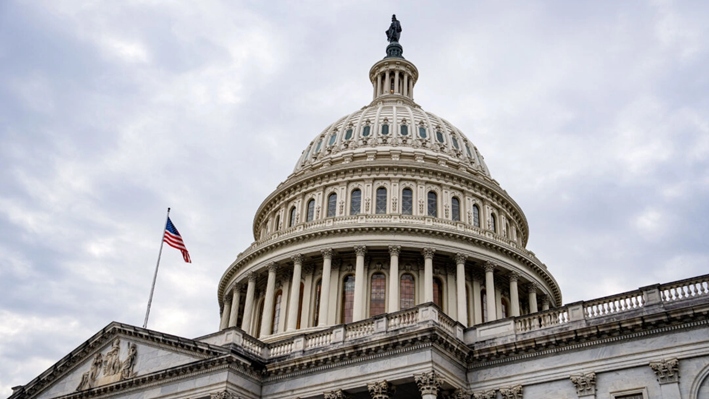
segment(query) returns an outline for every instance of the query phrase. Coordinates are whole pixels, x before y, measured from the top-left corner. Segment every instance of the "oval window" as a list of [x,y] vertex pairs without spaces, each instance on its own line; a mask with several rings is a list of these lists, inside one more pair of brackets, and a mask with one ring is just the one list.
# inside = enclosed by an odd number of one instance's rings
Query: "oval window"
[[425,139],[427,138],[427,135],[426,128],[422,126],[418,128],[420,129],[419,130],[418,133],[420,138]]
[[460,149],[459,144],[455,136],[451,136],[452,143],[455,149],[458,150]]
[[351,128],[350,128],[346,130],[345,139],[346,140],[350,140],[352,137],[353,133],[353,129]]
[[370,127],[371,126],[367,125],[363,127],[362,134],[363,137],[368,137],[370,134]]
[[406,125],[401,125],[400,130],[401,135],[403,136],[407,136],[408,134],[408,126]]
[[381,134],[384,135],[388,135],[389,133],[389,125],[387,124],[383,124],[381,127]]
[[337,133],[335,131],[330,137],[328,144],[328,146],[332,146],[336,141],[337,137]]
[[438,142],[443,143],[445,142],[443,134],[440,130],[436,130],[436,138]]

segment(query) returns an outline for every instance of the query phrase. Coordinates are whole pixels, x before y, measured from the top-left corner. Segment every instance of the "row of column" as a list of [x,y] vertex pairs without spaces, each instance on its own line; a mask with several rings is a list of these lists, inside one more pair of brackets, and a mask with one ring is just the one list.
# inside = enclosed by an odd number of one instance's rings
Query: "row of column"
[[[391,94],[392,89],[394,94],[400,94],[408,97],[413,98],[413,82],[409,78],[409,74],[399,70],[388,70],[383,73],[378,74],[376,83],[374,87],[374,99],[385,94]],[[394,78],[394,89],[391,88],[391,78]],[[401,76],[403,73],[403,81],[400,85]]]
[[[355,269],[355,281],[353,307],[353,323],[367,318],[365,297],[367,278],[365,278],[365,256],[367,251],[365,246],[355,246],[354,251],[356,256]],[[465,284],[466,280],[465,265],[467,258],[466,254],[458,253],[455,256],[456,269],[455,284],[457,314],[448,315],[464,325],[468,325],[468,304]],[[299,254],[292,256],[293,265],[292,282],[289,292],[286,332],[295,331],[297,327],[299,300],[303,261],[303,256]],[[333,249],[322,249],[323,265],[320,299],[321,303],[318,312],[318,327],[328,326],[328,299],[330,298]],[[270,335],[273,321],[273,312],[276,281],[277,265],[273,263],[268,266],[268,274],[260,327],[261,335]],[[401,246],[389,246],[390,264],[387,313],[400,311],[399,293],[399,258]],[[487,321],[497,320],[497,307],[494,271],[496,266],[488,261],[484,266],[485,274],[484,285],[486,296]],[[423,303],[434,302],[433,281],[433,259],[436,249],[427,247],[422,249],[424,260],[424,274]],[[234,288],[231,301],[226,299],[219,329],[236,326],[241,298],[241,289]],[[249,275],[241,330],[251,331],[252,313],[254,308],[256,276],[253,272]],[[518,280],[520,275],[512,271],[509,276],[510,307],[508,316],[515,317],[520,315]],[[529,313],[535,313],[539,311],[537,303],[537,283],[531,283],[528,291]],[[546,299],[543,303],[542,310],[548,310],[550,303]],[[480,314],[472,324],[478,324],[483,321]],[[479,292],[472,292],[476,298],[480,298]]]

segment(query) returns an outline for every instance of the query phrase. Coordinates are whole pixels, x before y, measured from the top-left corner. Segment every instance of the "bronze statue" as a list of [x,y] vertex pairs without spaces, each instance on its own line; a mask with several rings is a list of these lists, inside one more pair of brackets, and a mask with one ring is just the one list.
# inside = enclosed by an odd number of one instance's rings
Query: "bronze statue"
[[386,32],[387,38],[389,42],[398,42],[402,29],[400,23],[396,18],[396,14],[392,15],[392,20],[391,24],[389,28]]

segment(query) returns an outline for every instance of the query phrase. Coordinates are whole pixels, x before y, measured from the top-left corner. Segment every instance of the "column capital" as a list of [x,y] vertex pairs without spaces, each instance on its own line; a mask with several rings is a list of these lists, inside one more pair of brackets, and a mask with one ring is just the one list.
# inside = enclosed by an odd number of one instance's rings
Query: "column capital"
[[570,379],[575,386],[578,396],[595,395],[596,385],[596,376],[595,372],[585,373],[586,374],[571,375]]
[[662,385],[671,383],[675,383],[679,382],[679,360],[676,358],[669,359],[663,359],[658,361],[650,362],[649,365],[655,373],[657,377],[658,382]]
[[272,262],[268,264],[268,272],[271,273],[277,273],[278,269],[278,265],[274,262]]
[[453,391],[448,397],[448,398],[453,399],[470,399],[472,394],[470,391],[463,389],[458,388]]
[[513,271],[509,274],[509,278],[510,282],[515,282],[519,281],[519,277],[520,277],[519,273]]
[[520,384],[516,386],[503,388],[499,388],[502,399],[522,399],[523,397],[523,388]]
[[368,382],[367,386],[369,393],[372,399],[389,399],[390,395],[394,394],[396,390],[394,386],[390,383],[385,380],[377,382],[369,383]]
[[456,264],[464,264],[466,261],[468,256],[462,253],[457,253],[456,252],[455,257]]
[[428,395],[432,395],[437,396],[437,395],[442,383],[442,379],[433,369],[432,371],[419,374],[414,374],[414,378],[417,385],[422,396]]
[[391,245],[390,244],[389,249],[390,256],[399,256],[401,249],[401,247],[397,245]]
[[300,264],[302,265],[303,258],[302,254],[296,254],[292,256],[291,255],[291,260],[296,264]]
[[334,391],[328,392],[324,392],[324,399],[347,399],[347,395],[341,390],[336,390]]
[[332,259],[333,251],[331,248],[321,249],[321,253],[324,259]]
[[253,271],[249,273],[247,277],[249,283],[255,283],[257,279],[257,274]]
[[436,251],[436,249],[428,247],[422,249],[422,254],[423,254],[425,259],[433,259],[434,254]]
[[366,246],[362,245],[358,246],[355,246],[354,249],[356,256],[364,256],[366,253]]
[[239,396],[233,393],[226,390],[219,392],[210,394],[210,399],[237,399],[240,397]]
[[496,399],[497,395],[497,391],[493,389],[493,390],[474,392],[472,395],[473,399]]
[[540,287],[540,286],[536,281],[535,283],[534,281],[527,284],[527,290],[528,288],[529,292],[533,292],[536,293]]
[[484,269],[486,273],[489,272],[494,272],[496,266],[494,263],[487,261],[484,265]]

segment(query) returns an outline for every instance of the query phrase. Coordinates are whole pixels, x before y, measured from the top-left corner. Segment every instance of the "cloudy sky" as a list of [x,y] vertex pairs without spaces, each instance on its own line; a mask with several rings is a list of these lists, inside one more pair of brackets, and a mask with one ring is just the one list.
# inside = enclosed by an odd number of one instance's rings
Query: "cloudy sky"
[[524,210],[530,225],[529,246],[557,278],[567,304],[709,272],[709,29],[709,2],[609,1],[448,2],[314,1],[285,2],[229,1],[0,1],[0,397],[10,396],[12,386],[26,383],[113,320],[141,326],[168,205],[195,262],[184,264],[178,250],[165,248],[149,326],[154,329],[193,338],[218,329],[217,281],[230,262],[252,242],[251,222],[258,205],[290,172],[307,143],[332,121],[369,103],[372,97],[367,70],[385,54],[385,34],[392,12],[402,21],[404,56],[416,64],[421,74],[416,91],[416,102],[458,126],[478,146],[494,176]]

